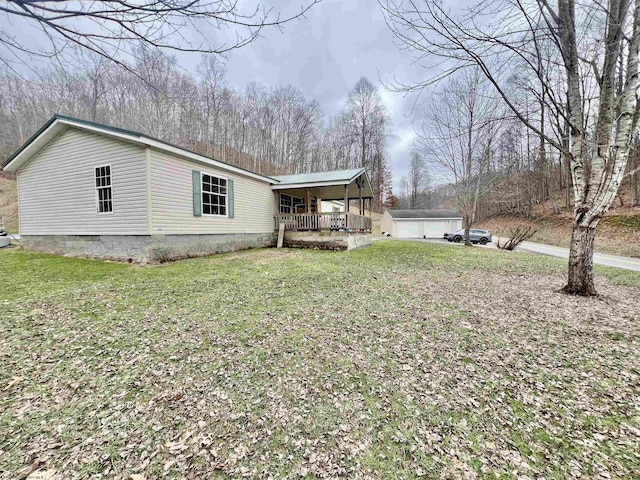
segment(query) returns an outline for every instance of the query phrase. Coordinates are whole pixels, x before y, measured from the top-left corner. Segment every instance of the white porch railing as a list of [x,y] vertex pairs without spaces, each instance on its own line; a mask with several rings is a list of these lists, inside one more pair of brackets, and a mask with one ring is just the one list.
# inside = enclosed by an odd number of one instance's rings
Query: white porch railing
[[279,214],[275,215],[275,228],[277,231],[283,222],[286,230],[297,231],[341,230],[352,231],[370,232],[372,228],[372,223],[371,218],[354,214],[350,212],[330,212],[326,213]]

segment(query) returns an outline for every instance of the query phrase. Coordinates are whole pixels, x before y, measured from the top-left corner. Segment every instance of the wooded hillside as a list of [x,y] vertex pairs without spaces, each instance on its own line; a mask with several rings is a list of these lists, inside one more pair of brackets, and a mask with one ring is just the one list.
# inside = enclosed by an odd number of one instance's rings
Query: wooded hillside
[[137,131],[235,165],[268,175],[365,167],[375,190],[374,207],[380,209],[391,190],[391,176],[386,149],[389,119],[376,87],[365,78],[360,79],[350,92],[345,92],[347,99],[342,111],[332,116],[325,115],[318,103],[305,98],[299,90],[290,86],[267,87],[252,82],[242,92],[227,83],[224,65],[212,57],[204,57],[196,72],[186,72],[170,59],[140,49],[137,64],[129,71],[87,54],[78,54],[73,68],[51,67],[26,79],[7,69],[0,71],[0,157],[4,160],[55,113],[66,115]]
[[13,233],[18,231],[18,207],[16,182],[14,176],[0,170],[0,216],[3,220],[5,229],[9,232]]

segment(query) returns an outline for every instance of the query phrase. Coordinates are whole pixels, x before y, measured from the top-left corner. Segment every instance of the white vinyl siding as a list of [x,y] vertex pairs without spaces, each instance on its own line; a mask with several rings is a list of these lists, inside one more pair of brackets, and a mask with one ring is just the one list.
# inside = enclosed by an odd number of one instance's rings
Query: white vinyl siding
[[386,232],[390,234],[395,237],[396,235],[395,228],[396,222],[386,210],[382,216],[380,225],[381,229],[381,232]]
[[[274,229],[273,213],[274,209],[274,196],[269,183],[183,159],[151,148],[150,155],[152,217],[151,222],[151,234],[190,234],[271,233]],[[194,216],[193,209],[193,170],[198,170],[204,174],[234,180],[234,218],[210,215]]]
[[321,212],[325,213],[344,212],[344,207],[343,202],[334,201],[328,200],[321,200]]
[[[45,147],[19,171],[19,198],[20,234],[27,235],[126,235],[147,233],[147,216],[144,148],[120,140],[73,128],[69,128]],[[112,194],[114,200],[112,212],[107,215],[98,214],[96,206],[96,186],[95,167],[111,165]]]

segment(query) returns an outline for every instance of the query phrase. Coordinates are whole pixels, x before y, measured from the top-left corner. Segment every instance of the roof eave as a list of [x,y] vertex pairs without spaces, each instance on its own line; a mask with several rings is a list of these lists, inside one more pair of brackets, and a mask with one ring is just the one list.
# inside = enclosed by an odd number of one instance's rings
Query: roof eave
[[[349,177],[344,178],[340,179],[326,180],[318,180],[306,182],[299,182],[283,183],[284,181],[280,178],[274,178],[275,185],[279,185],[283,188],[288,188],[292,185],[296,186],[293,188],[303,188],[307,186],[322,186],[339,185],[350,184],[365,172],[365,168],[361,167],[357,169],[354,169],[356,173]],[[295,175],[284,175],[283,177],[297,176]],[[329,185],[322,185],[324,184],[331,184]],[[326,173],[332,173],[331,171]],[[300,187],[301,184],[304,187]],[[368,182],[368,176],[367,179]]]
[[353,182],[347,180],[342,180],[338,181],[329,181],[317,182],[295,183],[290,184],[282,183],[274,184],[271,186],[272,190],[290,189],[301,188],[311,188],[327,186],[348,185]]
[[85,123],[71,118],[58,115],[54,115],[50,120],[33,135],[15,152],[10,157],[2,169],[8,171],[17,171],[37,153],[37,151],[29,157],[24,156],[38,144],[38,140],[44,138],[44,143],[41,148],[63,131],[58,131],[49,139],[42,137],[54,129],[61,124],[65,129],[69,126],[105,135],[119,138],[123,140],[140,144],[177,155],[210,166],[253,178],[271,184],[277,180],[200,155],[180,147],[171,145],[165,142],[133,132],[115,128],[105,128],[92,122]]
[[[364,167],[360,167],[358,170],[358,172],[351,177],[350,182],[350,183],[352,182],[363,173],[365,173],[366,176],[366,172]],[[368,180],[368,175],[367,177],[367,182]]]
[[194,153],[180,147],[169,145],[163,142],[143,136],[141,139],[141,143],[153,148],[173,153],[175,155],[185,157],[191,160],[211,166],[236,173],[245,176],[249,177],[271,184],[275,181],[272,178],[265,176],[231,165]]
[[5,171],[15,172],[21,167],[24,162],[20,162],[20,158],[24,158],[24,154],[32,148],[34,143],[37,139],[51,131],[59,121],[58,117],[55,115],[50,119],[37,131],[14,152],[9,157],[2,168]]

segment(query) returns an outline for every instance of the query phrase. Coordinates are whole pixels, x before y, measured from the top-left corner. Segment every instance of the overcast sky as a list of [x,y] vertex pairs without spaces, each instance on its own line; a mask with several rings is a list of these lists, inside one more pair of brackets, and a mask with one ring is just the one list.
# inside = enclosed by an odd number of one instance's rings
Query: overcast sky
[[[387,91],[380,82],[393,80],[394,76],[403,80],[418,80],[420,69],[412,64],[412,55],[396,47],[376,0],[324,0],[313,7],[306,17],[286,25],[283,32],[275,30],[263,30],[263,36],[255,42],[229,54],[226,62],[228,78],[232,85],[242,89],[253,80],[270,86],[288,84],[300,89],[307,98],[317,100],[326,115],[336,114],[343,108],[347,94],[361,76],[365,76],[373,83],[379,86],[380,93],[390,115],[392,135],[388,142],[388,149],[394,180],[394,188],[408,169],[408,162],[414,131],[412,122],[420,120],[416,115],[410,116],[415,97],[405,98],[400,94]],[[277,2],[281,12],[294,13],[299,1]],[[191,58],[189,67],[194,68],[199,58]]]

